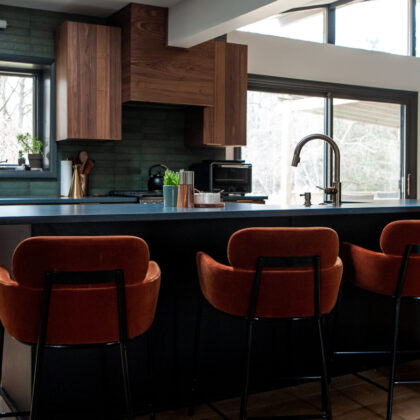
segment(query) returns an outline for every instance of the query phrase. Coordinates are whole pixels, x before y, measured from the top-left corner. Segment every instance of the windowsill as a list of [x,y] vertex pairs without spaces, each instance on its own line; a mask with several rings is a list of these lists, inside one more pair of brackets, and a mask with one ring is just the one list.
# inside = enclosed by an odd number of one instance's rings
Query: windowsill
[[25,171],[18,170],[2,169],[0,167],[0,179],[40,179],[57,178],[57,172],[53,168],[45,170],[39,171],[41,170]]

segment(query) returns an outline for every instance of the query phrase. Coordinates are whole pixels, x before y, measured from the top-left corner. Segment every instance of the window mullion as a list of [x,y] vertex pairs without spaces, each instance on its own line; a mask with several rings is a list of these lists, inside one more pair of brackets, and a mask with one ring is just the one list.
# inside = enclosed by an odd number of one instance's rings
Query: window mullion
[[401,165],[400,191],[400,198],[411,198],[412,194],[411,188],[407,188],[410,180],[408,176],[407,164],[406,159],[406,125],[407,121],[406,116],[406,106],[401,104],[401,115],[400,126],[401,128],[400,132],[401,146],[401,153],[400,157]]
[[336,27],[335,29],[336,23],[336,8],[330,5],[327,9],[327,18],[326,22],[327,28],[327,37],[326,42],[331,44],[335,44],[335,39]]
[[408,20],[407,25],[408,49],[407,53],[412,56],[416,56],[416,0],[407,0],[408,4]]

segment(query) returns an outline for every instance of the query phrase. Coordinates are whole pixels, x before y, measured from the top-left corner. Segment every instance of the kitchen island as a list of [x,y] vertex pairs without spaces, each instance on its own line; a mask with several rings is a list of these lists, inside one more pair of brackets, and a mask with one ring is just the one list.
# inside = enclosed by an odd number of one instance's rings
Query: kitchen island
[[[168,208],[155,204],[41,205],[0,206],[0,230],[2,239],[13,243],[13,237],[48,235],[111,235],[124,234],[140,236],[148,243],[152,259],[158,262],[162,270],[162,283],[153,334],[159,409],[188,405],[194,325],[199,291],[195,265],[195,253],[201,249],[220,261],[226,263],[226,248],[230,234],[241,228],[255,226],[327,226],[337,230],[341,241],[349,241],[374,249],[379,249],[379,237],[384,225],[396,219],[420,219],[420,201],[410,200],[365,203],[348,203],[338,208],[327,205],[315,205],[309,208],[301,206],[277,206],[227,203],[224,208],[210,209],[186,209]],[[87,350],[52,353],[49,365],[49,372],[61,378],[59,387],[49,387],[46,391],[53,402],[50,406],[65,404],[75,409],[97,402],[98,407],[104,398],[112,398],[116,414],[123,405],[118,365],[118,348],[103,350]],[[258,339],[253,358],[252,391],[260,391],[283,385],[276,374],[287,374],[305,364],[305,370],[312,366],[315,375],[318,355],[311,351],[313,339],[309,321],[303,320],[293,325],[283,321],[279,323],[266,322],[256,326]],[[225,317],[210,307],[206,307],[201,358],[201,389],[209,392],[209,399],[221,399],[239,394],[240,368],[240,347],[243,331],[240,320]],[[382,333],[390,323],[391,308],[380,298],[375,299],[346,286],[337,345],[344,349],[353,344],[362,346],[366,349],[381,348],[389,344],[389,337]],[[31,353],[28,347],[9,339],[5,345],[13,346],[13,351],[5,349],[6,357],[3,382],[19,405],[25,405],[30,386]],[[136,410],[141,410],[147,398],[147,359],[144,354],[145,343],[140,339],[130,343],[130,355]],[[402,314],[404,336],[402,341],[420,349],[420,335],[405,327],[420,319],[420,311],[411,304]],[[382,364],[385,360],[364,358],[340,361],[333,366],[333,373],[337,374]],[[18,388],[11,378],[17,375],[10,366],[15,365],[15,357],[26,357],[28,368],[23,374]],[[10,253],[0,258],[0,264],[10,265]],[[21,233],[13,236],[14,229]],[[22,393],[22,383],[26,388]]]

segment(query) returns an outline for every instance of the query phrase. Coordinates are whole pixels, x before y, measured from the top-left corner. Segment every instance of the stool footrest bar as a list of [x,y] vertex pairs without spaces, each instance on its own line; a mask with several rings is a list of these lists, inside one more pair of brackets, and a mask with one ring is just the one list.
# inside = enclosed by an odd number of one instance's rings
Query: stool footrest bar
[[420,384],[420,380],[409,380],[405,381],[394,381],[394,384],[397,385],[405,385],[416,384]]
[[315,419],[326,419],[329,417],[325,414],[310,414],[306,415],[299,415],[281,416],[277,416],[257,417],[247,417],[246,420],[284,420]]
[[10,410],[10,412],[0,412],[0,418],[16,417],[19,420],[21,420],[23,416],[24,417],[28,417],[31,413],[28,411],[19,411],[10,397],[6,391],[1,385],[0,388],[0,395],[3,400],[7,406]]
[[206,402],[206,405],[210,408],[217,414],[222,418],[225,420],[230,420],[229,417],[228,417],[213,404],[209,402]]
[[[348,355],[367,355],[388,354],[392,354],[392,350],[372,350],[370,351],[337,351],[333,352],[333,355],[337,355],[341,356]],[[398,349],[397,354],[420,354],[420,350],[399,350]]]

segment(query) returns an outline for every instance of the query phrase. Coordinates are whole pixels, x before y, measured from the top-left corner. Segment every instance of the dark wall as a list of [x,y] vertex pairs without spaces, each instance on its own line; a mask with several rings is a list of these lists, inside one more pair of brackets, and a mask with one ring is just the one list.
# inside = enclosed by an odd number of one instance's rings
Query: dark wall
[[[224,159],[225,149],[190,149],[184,147],[184,109],[175,107],[158,108],[154,106],[130,106],[123,106],[123,139],[119,142],[87,141],[58,142],[58,160],[76,156],[79,150],[87,150],[95,163],[89,179],[90,193],[105,193],[112,189],[143,189],[147,187],[147,170],[151,165],[162,162],[174,170],[185,168],[191,163],[205,159]],[[0,6],[0,19],[7,20],[9,27],[4,31],[0,31],[0,55],[32,56],[37,57],[54,58],[54,30],[63,22],[67,20],[104,23],[103,19],[92,17],[5,6]],[[0,196],[53,196],[59,194],[59,175],[57,179],[34,180],[0,179]]]

